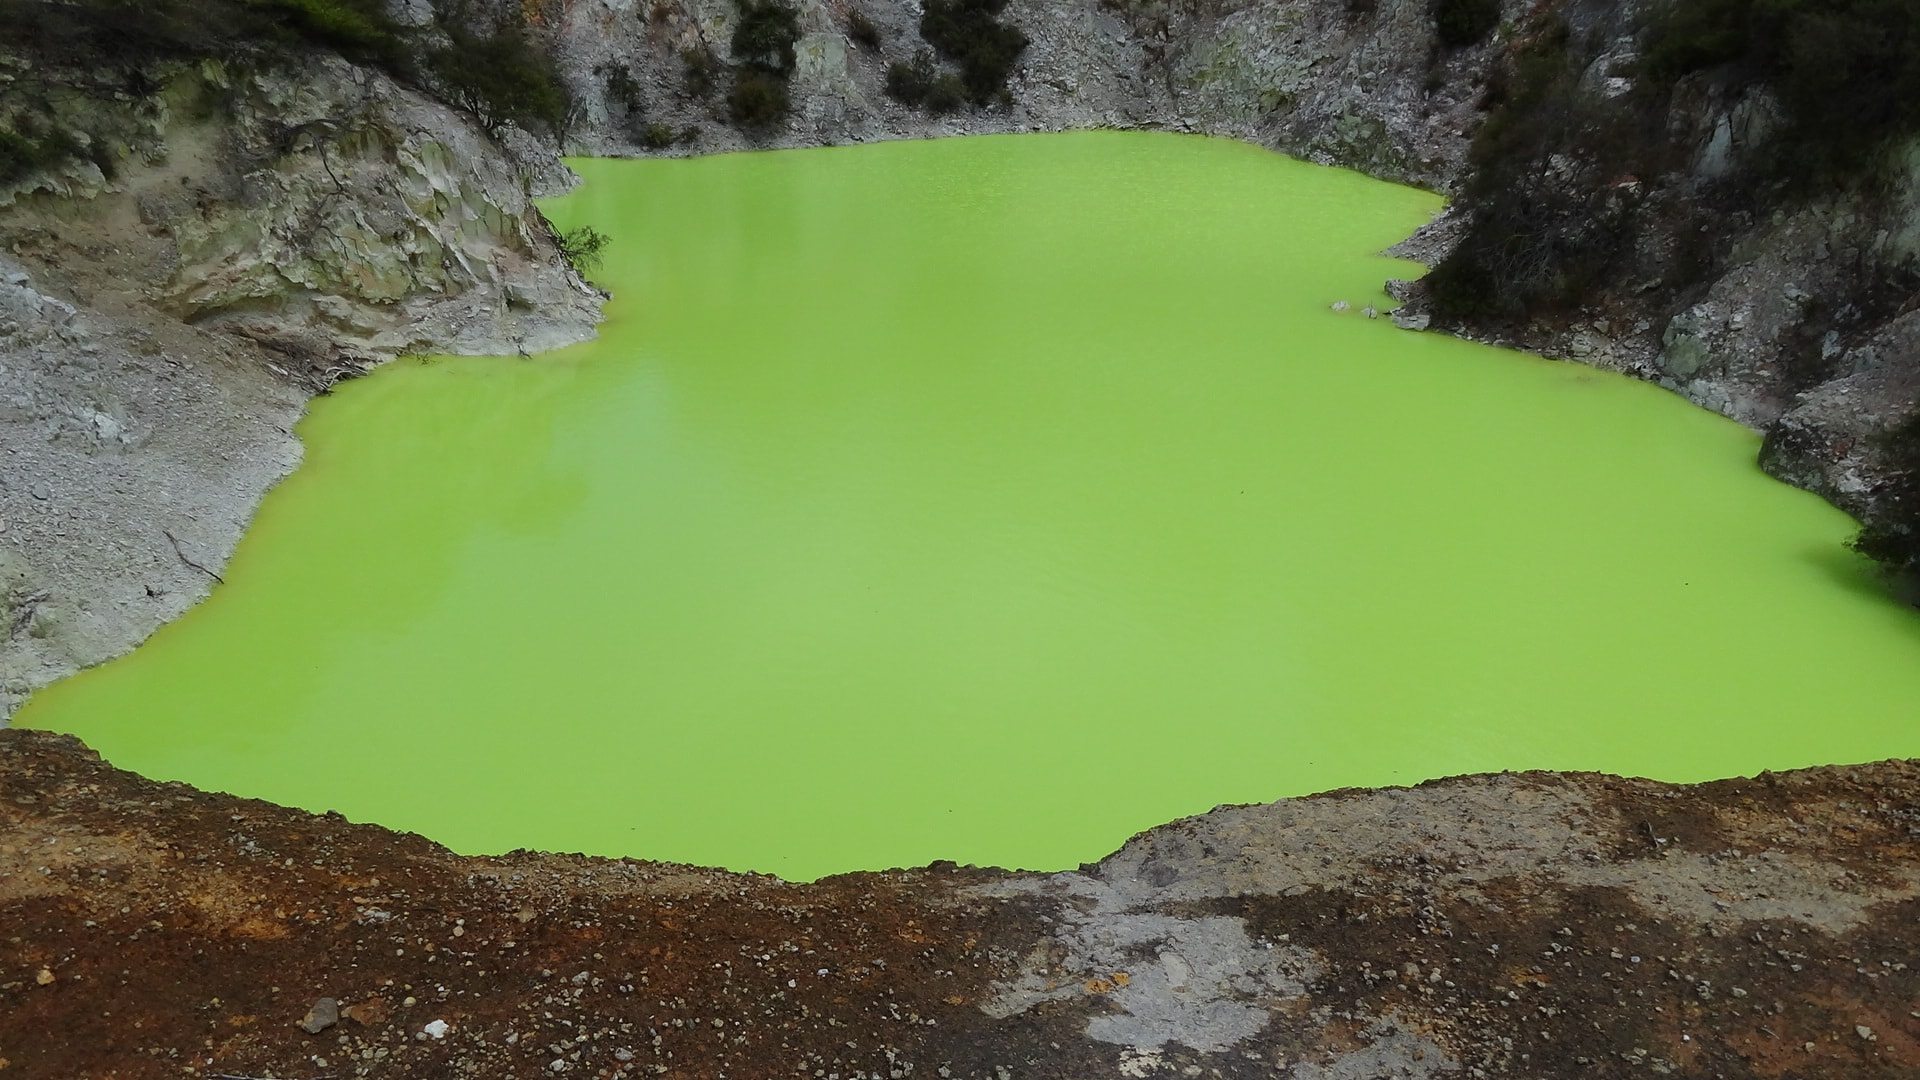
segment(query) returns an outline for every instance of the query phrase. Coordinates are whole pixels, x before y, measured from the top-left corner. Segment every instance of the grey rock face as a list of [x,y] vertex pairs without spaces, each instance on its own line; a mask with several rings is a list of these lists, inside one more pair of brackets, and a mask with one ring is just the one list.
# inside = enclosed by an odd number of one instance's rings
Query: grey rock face
[[[90,160],[26,177],[0,193],[0,286],[0,522],[0,720],[39,685],[125,651],[206,594],[262,494],[300,458],[291,430],[308,395],[404,350],[497,354],[547,349],[591,336],[602,298],[572,273],[532,203],[533,177],[558,165],[520,162],[449,108],[336,58],[289,69],[239,76],[214,63],[166,69],[162,90],[149,98],[48,94],[49,124],[79,116],[122,163],[111,181]],[[30,69],[0,55],[0,74],[22,79]]]

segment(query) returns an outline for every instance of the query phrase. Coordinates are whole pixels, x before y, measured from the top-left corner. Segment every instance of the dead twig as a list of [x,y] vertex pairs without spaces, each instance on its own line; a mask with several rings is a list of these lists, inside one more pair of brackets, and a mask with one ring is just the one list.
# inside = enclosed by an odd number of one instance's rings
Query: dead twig
[[[180,540],[168,530],[163,530],[163,534],[171,543],[179,559],[188,567],[201,571],[218,583],[224,584],[224,578],[218,573],[189,557],[183,549]],[[247,1077],[240,1080],[248,1080]]]

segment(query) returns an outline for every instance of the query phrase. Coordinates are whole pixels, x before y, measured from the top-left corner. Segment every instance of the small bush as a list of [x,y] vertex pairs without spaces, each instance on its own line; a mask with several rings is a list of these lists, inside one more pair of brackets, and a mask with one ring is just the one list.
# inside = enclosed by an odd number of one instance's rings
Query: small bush
[[645,110],[644,97],[640,85],[625,65],[615,63],[602,65],[598,70],[602,77],[607,99],[630,115],[642,114]]
[[756,70],[785,78],[791,74],[796,64],[795,45],[800,35],[797,10],[777,0],[738,0],[739,19],[731,39],[732,56],[736,62]]
[[1016,28],[999,23],[996,17],[1004,10],[1007,0],[927,0],[920,25],[921,35],[941,56],[957,64],[968,99],[981,106],[997,101],[1020,56],[1028,44],[1028,38]]
[[1476,44],[1487,38],[1499,24],[1500,18],[1499,0],[1433,0],[1432,11],[1437,34],[1442,43],[1454,49]]
[[1772,161],[1778,173],[1804,187],[1824,179],[1843,178],[1868,166],[1873,155],[1896,139],[1920,133],[1920,5],[1910,0],[1672,0],[1650,21],[1645,48],[1644,75],[1665,85],[1695,71],[1726,66],[1737,82],[1765,82],[1776,91],[1788,119]]
[[510,22],[498,25],[483,36],[457,24],[448,26],[449,44],[432,52],[428,64],[454,103],[472,113],[492,133],[510,121],[524,128],[543,128],[556,137],[563,136],[573,109],[571,95],[560,79],[550,57],[533,46],[520,26]]
[[888,67],[885,92],[893,99],[936,115],[944,115],[964,108],[968,99],[967,87],[957,74],[941,70],[931,51],[923,49],[917,52],[911,62],[896,62]]
[[411,31],[389,17],[384,0],[48,0],[3,0],[0,4],[0,41],[29,43],[40,56],[100,65],[136,65],[157,59],[244,55],[272,61],[314,47],[335,49],[356,60],[381,65],[403,78],[413,73]]
[[681,55],[683,87],[691,97],[703,99],[709,97],[715,88],[720,66],[714,55],[703,47],[684,50]]
[[583,226],[560,234],[557,238],[557,245],[561,254],[576,271],[587,273],[598,267],[603,260],[605,250],[611,238],[588,226]]
[[882,43],[882,34],[878,26],[860,10],[854,9],[849,12],[848,21],[848,36],[858,46],[870,52],[878,52]]
[[[961,77],[951,72],[945,72],[940,75],[929,88],[922,106],[931,115],[944,115],[959,111],[968,104],[968,90]],[[1004,106],[1011,106],[1010,94],[1003,88],[996,93],[995,102]]]
[[0,129],[0,183],[12,183],[41,170],[56,167],[76,157],[82,151],[78,142],[64,132],[56,131],[43,135]]
[[784,119],[790,110],[790,100],[784,80],[769,73],[749,68],[740,72],[728,99],[728,113],[732,124],[744,130],[763,131],[774,126]]
[[669,125],[657,121],[647,124],[641,135],[639,141],[643,147],[652,150],[666,149],[674,144],[676,140],[675,133]]
[[897,61],[889,65],[886,74],[885,91],[888,96],[904,104],[917,107],[924,102],[931,87],[939,74],[935,59],[929,50],[922,49],[917,52],[912,60],[904,62]]

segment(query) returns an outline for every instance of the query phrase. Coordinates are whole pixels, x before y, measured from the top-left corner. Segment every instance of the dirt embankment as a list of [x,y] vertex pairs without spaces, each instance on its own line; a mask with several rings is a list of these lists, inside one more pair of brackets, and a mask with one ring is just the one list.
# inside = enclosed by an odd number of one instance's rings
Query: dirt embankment
[[1689,788],[1589,775],[1504,774],[1226,809],[1151,830],[1102,863],[1055,875],[947,867],[851,875],[805,885],[670,865],[537,854],[464,859],[415,836],[140,778],[107,766],[69,737],[9,730],[0,739],[0,1069],[7,1077],[895,1077],[1396,1077],[1499,1076],[1896,1077],[1920,1072],[1920,764],[1813,769]]

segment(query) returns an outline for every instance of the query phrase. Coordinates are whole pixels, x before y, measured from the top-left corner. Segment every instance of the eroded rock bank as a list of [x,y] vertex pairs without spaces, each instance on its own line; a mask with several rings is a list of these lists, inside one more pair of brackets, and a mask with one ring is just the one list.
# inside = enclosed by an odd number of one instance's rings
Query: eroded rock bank
[[664,864],[539,854],[464,859],[415,836],[140,778],[108,766],[70,737],[11,730],[0,734],[0,1055],[11,1077],[597,1076],[1039,1077],[1906,1076],[1920,1067],[1920,766],[1911,763],[1825,768],[1689,787],[1590,775],[1500,774],[1230,808],[1153,829],[1102,862],[1055,875],[953,867],[847,875],[807,885]]
[[527,354],[590,336],[602,299],[564,261],[530,198],[565,175],[548,153],[517,159],[456,111],[367,68],[325,54],[275,68],[206,62],[156,64],[139,71],[146,84],[130,93],[125,70],[89,71],[0,56],[9,102],[86,145],[86,153],[0,189],[0,630],[0,718],[39,685],[124,652],[198,600],[216,579],[263,493],[299,460],[293,428],[309,396],[402,351]]

